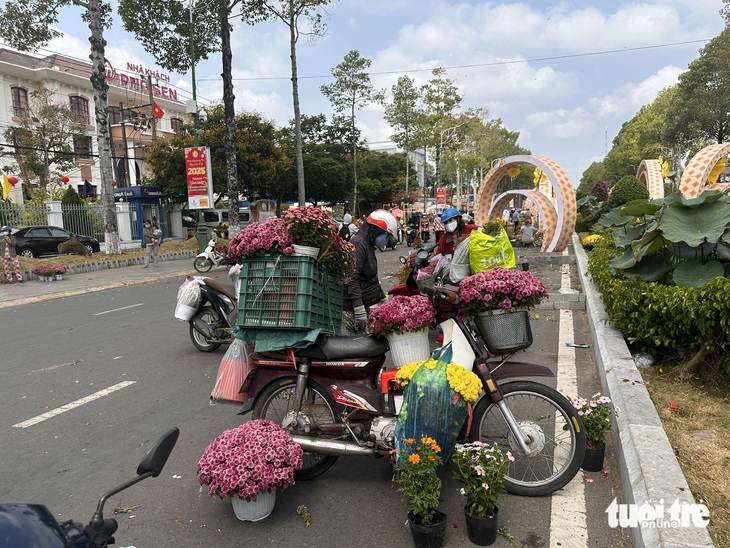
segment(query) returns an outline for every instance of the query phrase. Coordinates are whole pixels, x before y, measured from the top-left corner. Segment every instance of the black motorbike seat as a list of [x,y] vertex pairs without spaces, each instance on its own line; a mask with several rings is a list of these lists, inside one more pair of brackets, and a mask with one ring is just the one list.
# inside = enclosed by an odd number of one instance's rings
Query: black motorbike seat
[[205,285],[225,295],[233,301],[237,301],[237,296],[235,291],[235,287],[232,281],[224,280],[220,280],[213,278],[204,277],[203,280]]
[[320,334],[314,344],[302,349],[296,350],[296,355],[316,360],[326,360],[330,361],[344,359],[373,358],[384,355],[389,349],[387,340],[370,335],[354,336],[348,336]]

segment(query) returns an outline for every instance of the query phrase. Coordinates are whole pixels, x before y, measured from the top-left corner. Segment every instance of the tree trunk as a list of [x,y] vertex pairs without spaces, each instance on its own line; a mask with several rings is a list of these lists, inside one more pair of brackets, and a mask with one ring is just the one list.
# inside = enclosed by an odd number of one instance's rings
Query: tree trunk
[[680,371],[682,375],[689,375],[695,373],[699,368],[703,362],[708,353],[708,351],[704,345],[698,350],[698,351],[690,360],[686,362],[680,367]]
[[351,107],[351,131],[353,142],[353,179],[354,183],[353,204],[353,212],[354,218],[359,218],[360,213],[359,208],[357,192],[358,188],[357,171],[357,141],[355,129],[355,107],[353,103]]
[[220,2],[219,13],[221,29],[222,74],[225,124],[225,151],[227,178],[227,190],[229,201],[229,236],[235,235],[239,230],[239,193],[237,175],[236,138],[234,94],[232,80],[232,56],[230,36],[230,25],[228,21],[229,11],[228,2]]
[[304,175],[303,152],[301,129],[301,116],[299,100],[296,49],[297,36],[296,27],[296,18],[293,10],[290,10],[288,25],[290,30],[290,53],[292,76],[292,88],[295,131],[296,161],[299,205],[304,206],[306,202],[305,180]]
[[104,230],[106,250],[106,254],[117,254],[121,252],[116,216],[116,210],[114,198],[113,175],[110,133],[108,123],[108,85],[106,79],[105,50],[106,42],[103,35],[100,0],[89,0],[88,6],[91,52],[89,56],[92,62],[92,74],[90,79],[92,84],[95,106],[95,113],[101,182],[100,187],[104,216]]

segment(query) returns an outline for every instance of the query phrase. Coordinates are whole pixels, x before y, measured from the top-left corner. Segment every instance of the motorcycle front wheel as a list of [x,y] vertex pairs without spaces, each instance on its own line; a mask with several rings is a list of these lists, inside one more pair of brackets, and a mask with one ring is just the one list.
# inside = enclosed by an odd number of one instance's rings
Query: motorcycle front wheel
[[213,264],[211,260],[206,257],[196,257],[194,261],[194,266],[195,270],[201,273],[205,273],[211,270]]
[[512,381],[500,386],[504,401],[514,417],[527,440],[527,454],[518,446],[517,441],[497,405],[488,398],[482,398],[475,408],[473,424],[469,436],[470,441],[478,441],[492,445],[496,442],[503,451],[510,451],[514,457],[504,478],[504,488],[513,494],[527,496],[543,496],[554,492],[569,483],[579,470],[585,452],[586,440],[580,419],[567,397],[547,386],[531,381]]
[[200,352],[212,352],[218,349],[221,345],[221,343],[210,342],[207,338],[194,327],[193,322],[196,318],[205,323],[212,332],[219,326],[219,322],[217,316],[212,307],[206,305],[198,312],[190,322],[190,337],[193,344]]
[[[257,397],[252,413],[252,419],[267,419],[279,425],[283,425],[285,419],[292,408],[294,397],[296,379],[283,378],[269,386]],[[302,402],[301,413],[308,425],[315,426],[319,424],[331,424],[340,422],[334,410],[334,404],[326,391],[318,384],[309,379],[306,387]],[[315,453],[304,453],[303,467],[295,472],[295,480],[307,480],[312,479],[326,472],[336,461],[338,457],[330,455],[322,455]]]

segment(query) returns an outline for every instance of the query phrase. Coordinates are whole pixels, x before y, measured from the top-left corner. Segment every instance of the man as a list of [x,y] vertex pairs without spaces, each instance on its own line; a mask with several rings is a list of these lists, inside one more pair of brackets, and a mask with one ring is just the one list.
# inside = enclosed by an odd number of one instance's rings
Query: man
[[155,244],[155,239],[153,233],[156,227],[153,227],[149,220],[144,220],[143,225],[143,237],[145,248],[145,265],[141,268],[148,268],[150,260],[150,256],[152,256],[154,263],[154,267],[158,268],[158,254],[159,246]]
[[22,271],[16,253],[16,240],[12,233],[12,228],[9,226],[3,226],[0,230],[0,257],[2,257],[5,274],[8,283],[13,285],[13,270],[17,279],[21,283],[25,282],[22,275]]

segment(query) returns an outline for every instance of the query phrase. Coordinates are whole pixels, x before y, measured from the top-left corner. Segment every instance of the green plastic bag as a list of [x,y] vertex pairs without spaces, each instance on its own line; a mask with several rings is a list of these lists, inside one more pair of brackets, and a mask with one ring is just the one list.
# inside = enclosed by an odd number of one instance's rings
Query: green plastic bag
[[512,268],[516,268],[516,263],[514,251],[506,231],[502,227],[499,234],[496,237],[488,235],[479,230],[475,230],[470,233],[469,244],[469,261],[472,275],[495,267]]

